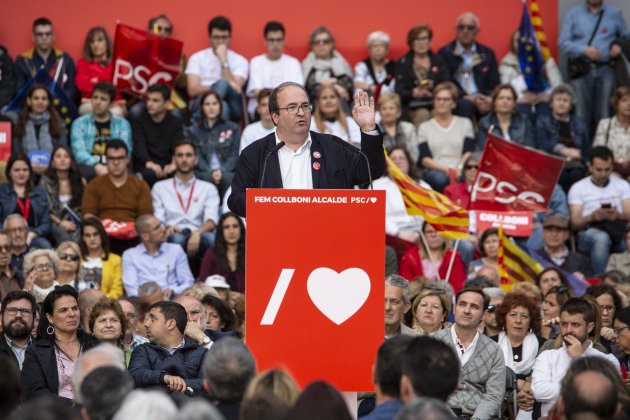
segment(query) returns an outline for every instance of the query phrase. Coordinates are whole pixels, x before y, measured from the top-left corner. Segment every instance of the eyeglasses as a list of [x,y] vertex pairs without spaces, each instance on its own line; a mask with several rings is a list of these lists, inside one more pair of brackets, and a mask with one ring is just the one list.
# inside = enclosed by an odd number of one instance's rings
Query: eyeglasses
[[419,42],[426,42],[430,40],[430,37],[426,36],[421,36],[416,38],[412,41]]
[[301,109],[305,114],[308,113],[312,112],[313,109],[311,104],[305,103],[300,105],[294,104],[292,104],[286,107],[282,108],[278,108],[278,111],[283,109],[287,111],[287,113],[291,115],[295,115],[297,114],[299,109]]
[[630,328],[630,327],[626,326],[622,327],[619,327],[613,328],[613,331],[615,335],[620,335],[623,330]]
[[58,255],[61,260],[69,260],[75,262],[79,261],[80,259],[80,257],[78,255],[74,254],[65,253],[61,253]]
[[465,25],[461,24],[457,26],[457,29],[460,31],[473,31],[477,29],[475,25]]
[[333,42],[332,41],[331,39],[321,39],[319,40],[314,40],[312,44],[315,45],[327,45]]
[[489,306],[488,304],[487,312],[490,313],[495,313],[497,308],[496,305],[490,304]]
[[5,311],[8,314],[12,316],[16,316],[18,312],[19,312],[22,317],[34,314],[32,309],[22,308],[17,308],[13,307],[11,308],[6,308]]
[[44,271],[52,269],[54,267],[52,263],[44,263],[42,264],[38,264],[34,266],[34,269],[38,271]]
[[600,305],[600,308],[603,313],[605,311],[609,313],[611,312],[615,309],[614,305]]
[[479,167],[479,165],[465,165],[464,168],[465,170],[469,170],[473,169],[477,170]]

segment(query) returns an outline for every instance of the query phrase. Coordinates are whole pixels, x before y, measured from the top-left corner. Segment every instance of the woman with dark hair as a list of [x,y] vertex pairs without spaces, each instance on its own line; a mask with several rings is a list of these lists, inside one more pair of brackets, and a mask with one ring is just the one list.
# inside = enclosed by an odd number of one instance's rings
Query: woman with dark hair
[[613,152],[614,158],[614,171],[622,177],[628,179],[630,176],[630,86],[621,86],[616,89],[611,98],[611,105],[615,114],[609,118],[604,118],[599,121],[592,146],[606,146]]
[[536,285],[540,288],[542,295],[545,296],[550,289],[555,286],[563,286],[569,289],[571,289],[569,284],[561,270],[555,267],[548,267],[542,271],[536,276],[535,281]]
[[543,316],[540,331],[541,338],[547,339],[552,339],[559,335],[560,311],[561,307],[571,298],[575,296],[573,292],[569,287],[563,285],[551,287],[544,295],[542,306],[542,312]]
[[205,280],[209,275],[218,274],[224,276],[232,291],[240,293],[245,293],[245,226],[242,220],[234,213],[228,212],[221,216],[218,223],[214,248],[209,248],[204,255],[201,265],[199,278]]
[[320,133],[330,134],[338,137],[360,148],[361,136],[360,128],[352,118],[345,112],[341,104],[341,98],[333,86],[327,86],[322,86],[317,92],[315,106],[312,117],[311,130]]
[[203,305],[206,317],[207,328],[214,331],[220,331],[225,332],[230,331],[235,332],[236,326],[236,319],[233,311],[225,301],[217,297],[207,293],[201,300],[202,305]]
[[12,154],[6,165],[5,174],[8,184],[0,184],[0,220],[5,220],[10,214],[21,214],[28,223],[29,230],[27,238],[27,245],[39,248],[51,248],[50,244],[46,238],[51,232],[51,227],[49,205],[46,193],[42,188],[33,186],[31,163],[27,155],[19,151]]
[[588,287],[584,295],[592,296],[596,300],[601,312],[601,321],[600,342],[609,352],[614,353],[618,349],[613,348],[615,336],[613,329],[613,322],[615,318],[615,314],[619,312],[623,307],[621,297],[615,288],[606,284],[599,284]]
[[86,282],[90,281],[99,286],[102,291],[110,298],[117,299],[123,295],[122,271],[122,264],[121,257],[115,254],[110,252],[109,239],[101,222],[96,218],[91,217],[83,220],[81,230],[81,241],[80,245],[83,262],[82,266],[84,273],[84,279]]
[[124,350],[122,343],[123,338],[128,326],[128,322],[126,317],[120,304],[117,300],[109,298],[103,298],[94,305],[90,314],[88,324],[93,337],[102,342],[106,342],[116,346]]
[[480,269],[485,266],[494,268],[498,270],[498,258],[499,242],[498,229],[494,228],[490,228],[485,230],[480,236],[478,242],[478,248],[482,256],[482,258],[475,260],[471,262],[468,271],[471,274],[475,273]]
[[471,197],[472,186],[477,174],[481,160],[481,152],[473,152],[464,160],[462,170],[462,181],[455,184],[451,184],[445,187],[444,191],[444,195],[450,199],[455,204],[463,208],[467,208]]
[[431,118],[431,111],[433,107],[433,97],[432,90],[437,84],[450,80],[450,75],[447,65],[441,56],[431,51],[431,44],[433,31],[426,23],[411,28],[407,35],[407,44],[410,50],[397,62],[396,73],[396,91],[400,96],[403,107],[416,127],[425,121]]
[[515,89],[509,84],[501,84],[495,88],[491,95],[492,101],[492,111],[480,119],[478,123],[477,134],[475,144],[475,150],[483,151],[490,128],[492,128],[492,133],[497,136],[520,145],[535,148],[536,146],[535,135],[535,131],[529,118],[520,113],[517,108],[517,95]]
[[[73,216],[81,217],[81,203],[85,182],[82,178],[77,164],[70,149],[65,146],[57,146],[52,152],[49,166],[46,172],[42,177],[39,184],[46,192],[50,206],[50,219],[52,223],[52,233],[54,241],[58,243],[69,240],[79,241],[79,231]],[[71,217],[70,210],[74,213]]]
[[201,116],[201,121],[186,128],[185,133],[189,140],[194,143],[197,150],[198,168],[197,176],[201,179],[214,183],[218,189],[221,197],[230,185],[235,171],[238,160],[240,140],[240,134],[239,127],[233,122],[222,118],[223,106],[221,98],[217,92],[210,90],[202,95],[199,100]]
[[96,340],[88,335],[80,328],[80,313],[78,303],[78,293],[72,286],[67,285],[58,287],[48,294],[42,305],[37,340],[27,348],[22,373],[22,379],[25,390],[26,399],[31,399],[46,396],[55,398],[68,405],[72,404],[74,396],[71,379],[77,360],[84,352],[97,344]]
[[317,420],[321,419],[350,420],[352,418],[347,405],[339,391],[329,384],[322,381],[316,381],[309,384],[302,392],[289,412],[288,416],[288,420]]
[[619,350],[623,351],[623,355],[619,358],[622,370],[622,375],[624,380],[628,380],[630,376],[630,306],[621,310],[615,315],[613,332],[615,336],[615,342]]
[[[12,148],[13,152],[25,152],[29,157],[45,153],[47,158],[56,146],[61,145],[65,146],[68,142],[65,124],[54,106],[52,95],[46,86],[35,84],[29,89],[24,106],[18,117],[13,135]],[[34,164],[33,169],[36,174],[41,175],[47,170],[46,164]]]

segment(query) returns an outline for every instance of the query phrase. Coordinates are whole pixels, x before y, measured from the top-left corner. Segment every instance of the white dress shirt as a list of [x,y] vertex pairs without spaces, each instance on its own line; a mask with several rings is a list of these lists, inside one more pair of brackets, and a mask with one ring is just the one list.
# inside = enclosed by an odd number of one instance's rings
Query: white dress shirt
[[480,333],[478,332],[476,333],[474,338],[468,347],[464,347],[458,337],[456,333],[456,328],[454,325],[451,329],[452,339],[456,346],[457,350],[457,355],[459,356],[460,360],[462,366],[468,362],[472,356],[476,347],[479,337]]
[[[284,189],[313,189],[313,183],[312,176],[310,151],[312,141],[309,134],[304,144],[295,152],[285,145],[278,151],[278,155],[283,186]],[[280,143],[282,140],[278,138],[276,131],[276,144]]]

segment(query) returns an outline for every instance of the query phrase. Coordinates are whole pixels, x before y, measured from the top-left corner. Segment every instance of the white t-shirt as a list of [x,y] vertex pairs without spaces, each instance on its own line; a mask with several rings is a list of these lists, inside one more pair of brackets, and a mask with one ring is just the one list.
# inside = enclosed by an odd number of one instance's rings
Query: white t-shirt
[[[219,59],[214,53],[213,48],[208,48],[197,52],[192,55],[189,60],[185,72],[188,75],[197,75],[200,79],[201,86],[211,86],[221,79],[221,64]],[[247,80],[248,74],[248,62],[244,57],[228,49],[227,59],[231,73],[235,76],[240,76],[243,80]]]
[[[353,118],[347,116],[346,119],[348,130],[346,131],[338,121],[331,122],[327,121],[323,121],[326,129],[323,133],[327,134],[331,134],[349,142],[358,147],[360,147],[361,139],[361,134],[360,127],[356,123]],[[310,129],[315,132],[320,132],[316,125],[314,117],[313,116]]]
[[246,126],[243,131],[241,135],[240,143],[239,154],[241,153],[243,149],[255,141],[275,132],[275,125],[268,129],[264,127],[261,121],[258,121],[253,123]]
[[447,128],[444,128],[433,119],[423,122],[418,129],[418,136],[419,144],[427,143],[433,159],[440,164],[451,167],[456,167],[464,152],[464,142],[466,138],[473,139],[474,137],[473,128],[471,120],[467,118],[457,116],[453,116],[451,123]]
[[623,200],[630,199],[630,183],[615,176],[610,176],[610,182],[604,187],[599,187],[592,182],[591,177],[587,177],[575,183],[570,189],[568,195],[568,206],[581,205],[582,207],[581,217],[587,217],[604,204],[611,204],[618,212],[623,213]]
[[248,112],[253,115],[258,104],[254,94],[254,90],[259,90],[265,88],[274,88],[280,84],[289,81],[302,84],[304,79],[300,62],[294,57],[284,54],[278,60],[270,60],[265,54],[254,57],[250,62],[250,70],[249,79],[246,92],[250,99],[248,105]]

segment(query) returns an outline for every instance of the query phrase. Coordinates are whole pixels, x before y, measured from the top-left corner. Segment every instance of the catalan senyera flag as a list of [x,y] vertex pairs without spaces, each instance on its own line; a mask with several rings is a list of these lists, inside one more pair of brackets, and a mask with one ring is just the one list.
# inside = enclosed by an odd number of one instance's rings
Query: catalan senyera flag
[[522,282],[526,282],[535,283],[535,277],[543,270],[543,266],[534,259],[524,250],[504,235],[502,226],[499,226],[499,233],[498,269],[501,282],[501,288],[506,291],[510,291],[515,284]]
[[538,0],[530,0],[531,20],[538,39],[543,56],[545,61],[552,57],[548,45],[546,36],[544,31],[543,22],[540,13],[539,5],[538,4]]
[[469,237],[469,219],[468,212],[464,209],[453,204],[447,197],[432,190],[429,190],[421,187],[391,161],[387,153],[385,153],[388,169],[391,175],[401,192],[403,197],[408,214],[413,215],[419,215],[432,225],[437,232],[446,238],[451,239],[460,239],[467,240]]

